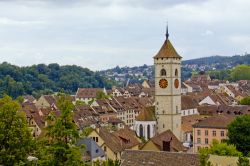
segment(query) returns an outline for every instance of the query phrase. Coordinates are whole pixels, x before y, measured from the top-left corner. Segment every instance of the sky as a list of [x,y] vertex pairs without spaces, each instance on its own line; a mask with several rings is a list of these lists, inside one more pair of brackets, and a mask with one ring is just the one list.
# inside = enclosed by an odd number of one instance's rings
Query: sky
[[111,68],[117,66],[136,66],[145,64],[152,65],[153,61],[152,57],[158,52],[165,39],[166,22],[168,22],[169,28],[169,38],[179,54],[183,57],[184,60],[214,55],[231,56],[237,54],[241,55],[250,50],[250,0],[0,0],[0,62],[6,61],[13,64],[21,66],[28,66],[41,63],[57,63],[62,65],[73,64],[89,68],[92,70],[99,70]]

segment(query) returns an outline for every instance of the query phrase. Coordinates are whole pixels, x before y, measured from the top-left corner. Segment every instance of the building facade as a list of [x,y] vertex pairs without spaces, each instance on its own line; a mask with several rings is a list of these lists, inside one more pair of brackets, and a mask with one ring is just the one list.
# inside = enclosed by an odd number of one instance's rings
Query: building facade
[[155,72],[155,114],[157,122],[157,133],[161,133],[170,129],[180,141],[181,139],[181,111],[180,113],[181,107],[181,57],[176,51],[168,38],[168,31],[166,34],[166,39],[163,45],[160,50],[154,58]]
[[193,125],[193,152],[197,153],[202,148],[208,147],[212,144],[213,140],[216,140],[220,142],[227,139],[227,131],[228,133],[227,126],[234,120],[234,116],[231,116],[219,115],[217,116],[213,116],[205,119]]

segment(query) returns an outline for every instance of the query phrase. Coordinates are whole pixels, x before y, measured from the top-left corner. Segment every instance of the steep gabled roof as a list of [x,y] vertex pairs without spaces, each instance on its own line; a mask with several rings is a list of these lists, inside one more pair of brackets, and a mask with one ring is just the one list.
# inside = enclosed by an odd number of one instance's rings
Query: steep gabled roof
[[171,151],[186,151],[185,147],[182,144],[178,139],[172,132],[171,130],[166,130],[168,131],[165,131],[151,138],[150,140],[162,150],[163,150],[163,141],[171,141],[170,144]]
[[50,105],[55,104],[56,104],[56,100],[54,96],[50,95],[45,95],[43,96],[44,98]]
[[155,59],[158,58],[182,58],[176,51],[172,44],[171,43],[169,39],[166,39],[164,43],[159,51],[154,57]]
[[121,129],[112,133],[110,131],[103,127],[100,127],[99,129],[99,133],[98,133],[100,137],[104,140],[105,144],[114,152],[121,152],[128,148],[131,148],[137,145],[139,145],[140,142],[137,139],[135,132],[127,128]]
[[140,112],[138,116],[136,117],[136,121],[154,121],[156,120],[154,112],[154,107],[146,107],[148,108],[143,108]]

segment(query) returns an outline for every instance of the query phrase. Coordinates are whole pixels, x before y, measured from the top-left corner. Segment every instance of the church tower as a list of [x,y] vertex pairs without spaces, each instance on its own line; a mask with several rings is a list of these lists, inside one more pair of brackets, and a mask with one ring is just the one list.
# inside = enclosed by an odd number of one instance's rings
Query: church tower
[[161,133],[165,131],[170,129],[179,140],[181,140],[181,89],[181,61],[182,57],[178,54],[169,39],[168,28],[167,26],[166,33],[166,39],[158,53],[154,56],[155,78],[155,113],[157,124],[157,133]]

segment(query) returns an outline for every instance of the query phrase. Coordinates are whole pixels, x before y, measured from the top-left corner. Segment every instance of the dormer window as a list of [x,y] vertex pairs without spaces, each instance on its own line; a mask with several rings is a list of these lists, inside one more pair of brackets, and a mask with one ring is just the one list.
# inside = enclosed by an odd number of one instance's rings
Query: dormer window
[[161,76],[166,76],[166,70],[165,69],[161,69]]

